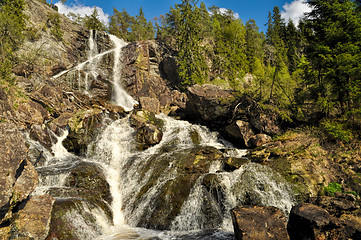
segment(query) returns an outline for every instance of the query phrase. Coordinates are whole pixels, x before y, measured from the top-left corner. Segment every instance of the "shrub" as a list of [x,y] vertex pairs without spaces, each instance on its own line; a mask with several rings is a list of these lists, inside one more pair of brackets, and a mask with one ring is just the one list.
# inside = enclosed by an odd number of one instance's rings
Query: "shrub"
[[347,129],[345,125],[341,123],[328,121],[325,121],[321,123],[321,128],[327,136],[333,140],[344,142],[348,143],[353,138],[353,134],[351,129]]

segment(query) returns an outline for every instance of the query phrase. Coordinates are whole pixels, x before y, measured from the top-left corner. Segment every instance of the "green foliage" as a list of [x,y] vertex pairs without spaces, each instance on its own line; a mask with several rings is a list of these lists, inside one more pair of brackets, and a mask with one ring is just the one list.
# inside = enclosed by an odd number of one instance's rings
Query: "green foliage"
[[352,130],[348,129],[346,125],[338,122],[327,121],[327,120],[321,123],[321,128],[325,133],[331,140],[339,141],[347,143],[351,141],[353,137],[353,135]]
[[26,18],[24,14],[23,15],[24,4],[23,0],[0,0],[0,65],[0,78],[1,82],[7,82],[12,84],[14,80],[11,75],[12,73],[12,69],[15,58],[14,51],[16,51],[22,42],[24,38],[23,32],[25,28],[25,22]]
[[61,26],[61,22],[60,17],[58,13],[50,13],[48,16],[47,22],[47,26],[51,28],[51,33],[58,41],[62,41],[63,39],[63,32],[60,27]]
[[185,86],[195,84],[203,84],[207,78],[208,68],[204,58],[203,49],[200,44],[201,42],[200,27],[198,24],[201,16],[198,8],[194,0],[183,0],[181,5],[179,7],[179,17],[180,17],[178,33],[176,38],[178,50],[178,74],[182,81],[182,85]]
[[132,33],[136,41],[139,41],[149,39],[153,39],[154,37],[154,28],[151,22],[147,22],[147,20],[144,15],[144,13],[142,7],[141,7],[139,11],[139,13],[135,18],[133,23],[131,27],[132,31]]
[[324,193],[329,196],[334,196],[336,192],[337,193],[342,193],[342,188],[340,184],[339,183],[331,182],[333,183],[329,183],[327,187],[324,187]]
[[99,19],[99,15],[98,11],[96,7],[95,6],[92,13],[90,16],[86,15],[83,20],[83,25],[87,28],[92,30],[96,30],[103,31],[106,29],[104,25]]
[[320,93],[320,97],[324,97],[333,102],[337,101],[341,107],[342,114],[355,107],[357,91],[359,90],[354,88],[354,81],[359,82],[361,70],[360,60],[361,52],[361,19],[360,14],[356,12],[357,10],[355,1],[347,0],[346,1],[336,0],[329,1],[323,0],[309,0],[308,3],[313,9],[306,22],[306,27],[310,29],[310,34],[306,36],[309,43],[307,46],[307,55],[311,62],[312,69],[315,73],[316,77],[312,83],[317,86]]
[[120,12],[114,8],[113,10],[113,14],[110,19],[109,29],[109,33],[130,42],[137,41],[145,40],[154,38],[155,32],[153,24],[145,18],[144,13],[142,7],[141,7],[138,15],[134,17],[129,15],[125,9]]

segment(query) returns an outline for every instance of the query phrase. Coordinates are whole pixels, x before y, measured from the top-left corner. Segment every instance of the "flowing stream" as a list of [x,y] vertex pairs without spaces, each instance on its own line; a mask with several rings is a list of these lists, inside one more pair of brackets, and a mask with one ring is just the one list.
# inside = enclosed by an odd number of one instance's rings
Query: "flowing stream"
[[[177,159],[173,152],[181,154],[197,146],[211,146],[220,150],[227,156],[240,158],[247,154],[245,150],[236,149],[229,143],[221,139],[217,133],[209,131],[206,127],[192,124],[186,121],[175,120],[163,114],[155,116],[163,122],[163,137],[160,143],[145,150],[141,151],[137,148],[135,137],[135,130],[131,127],[128,117],[115,121],[104,119],[104,127],[98,137],[89,145],[86,157],[81,158],[70,153],[63,147],[62,142],[67,136],[68,132],[64,130],[60,136],[55,135],[57,140],[49,152],[38,143],[28,139],[32,148],[36,148],[44,153],[45,163],[37,169],[40,175],[40,181],[39,185],[33,194],[38,195],[49,193],[52,188],[65,188],[65,183],[71,169],[82,163],[90,163],[100,167],[110,188],[112,219],[108,219],[102,208],[92,206],[86,202],[81,203],[82,211],[86,212],[95,221],[90,221],[77,213],[71,211],[67,212],[67,219],[76,227],[77,235],[82,239],[217,239],[233,239],[233,228],[229,210],[237,205],[250,203],[268,206],[275,206],[287,213],[295,203],[294,197],[289,186],[281,176],[265,166],[248,162],[238,169],[230,172],[222,171],[222,161],[214,161],[209,168],[208,172],[201,175],[192,187],[178,214],[170,223],[168,231],[159,231],[136,226],[143,226],[139,220],[147,218],[154,209],[153,204],[158,201],[159,193],[169,181],[175,179],[177,175]],[[78,65],[73,69],[85,69],[86,64],[90,74],[96,74],[97,62],[103,55],[114,53],[113,78],[113,101],[130,112],[137,102],[121,88],[121,48],[126,45],[122,40],[110,35],[115,48],[103,53],[98,53],[92,35],[89,41],[89,59],[85,62]],[[206,190],[203,183],[210,176],[217,178],[217,190],[212,198]],[[213,216],[220,221],[209,227],[209,218],[202,209],[206,204],[210,204]],[[163,168],[152,167],[155,159],[168,159]],[[191,135],[196,132],[200,142],[195,143]],[[53,77],[57,78],[71,70],[67,70]],[[141,189],[147,189],[139,198]]]

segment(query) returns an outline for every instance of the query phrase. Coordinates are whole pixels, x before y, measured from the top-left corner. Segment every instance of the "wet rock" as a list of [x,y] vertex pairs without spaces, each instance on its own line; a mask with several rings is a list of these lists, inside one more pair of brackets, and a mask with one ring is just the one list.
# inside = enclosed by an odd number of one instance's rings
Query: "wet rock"
[[60,115],[60,116],[55,119],[49,124],[49,128],[55,133],[59,135],[61,134],[59,130],[60,129],[65,129],[68,125],[68,123],[69,119],[73,117],[75,113],[65,112]]
[[[161,153],[149,158],[144,166],[138,170],[142,177],[151,176],[145,185],[141,187],[135,198],[134,202],[137,203],[141,202],[151,196],[152,206],[147,206],[143,214],[139,219],[135,219],[137,226],[163,230],[169,229],[172,222],[179,213],[183,204],[187,199],[192,188],[201,175],[207,173],[212,162],[222,159],[223,154],[215,148],[198,146],[193,148]],[[221,217],[215,218],[212,214],[211,200],[207,200],[201,210],[209,213],[208,226],[216,226],[219,222]],[[162,185],[154,195],[148,195],[150,190],[158,184]],[[126,207],[132,209],[137,208],[137,205]],[[177,173],[170,178],[169,174]],[[124,201],[131,205],[130,201]],[[172,168],[168,168],[171,163]]]
[[112,83],[108,81],[105,79],[103,79],[101,75],[99,75],[92,81],[91,82],[90,89],[92,96],[92,98],[99,99],[107,100],[111,100],[112,90]]
[[137,131],[136,134],[137,137],[136,138],[137,142],[141,144],[142,146],[142,148],[148,148],[151,146],[158,144],[162,139],[163,134],[156,126],[149,124],[147,124],[147,126],[140,127]]
[[33,124],[30,128],[30,138],[40,143],[40,144],[48,149],[50,149],[54,142],[56,142],[56,141],[55,137],[51,134],[47,128],[43,129],[43,127],[39,125]]
[[101,199],[102,199],[110,204],[112,199],[110,192],[110,188],[105,176],[101,169],[97,165],[90,163],[83,162],[79,164],[74,168],[67,177],[65,181],[65,186],[75,188],[81,188],[86,189],[92,192],[96,196]]
[[307,203],[300,203],[292,208],[289,218],[287,229],[291,239],[345,239],[340,231],[341,227],[341,222],[337,219],[331,215],[324,209],[315,205]]
[[100,129],[103,125],[103,121],[104,113],[102,109],[96,108],[91,109],[82,109],[76,112],[68,121],[68,125],[70,129],[69,134],[63,142],[64,147],[70,152],[75,153],[79,155],[85,155],[87,151],[87,148],[89,144],[96,136],[99,133]]
[[154,112],[142,111],[137,111],[136,113],[131,115],[130,120],[131,125],[136,129],[136,140],[139,144],[138,148],[143,150],[149,148],[149,147],[159,143],[162,140],[163,134],[161,130],[163,126],[162,120],[156,118]]
[[12,238],[20,238],[41,239],[45,239],[48,235],[51,218],[52,207],[55,200],[50,196],[44,195],[46,196],[34,196],[29,199],[26,203],[24,203],[18,208],[22,209],[14,215],[14,221],[12,225]]
[[101,208],[108,218],[108,219],[112,219],[113,218],[112,211],[108,202],[106,202],[100,195],[99,197],[99,192],[95,192],[93,189],[91,190],[81,187],[82,188],[70,187],[54,187],[47,189],[45,193],[52,196],[56,198],[74,198],[83,200]]
[[286,224],[287,220],[284,214],[281,210],[274,207],[247,206],[238,206],[231,210],[232,221],[234,227],[235,239],[244,240],[255,240],[272,239],[276,240],[283,239],[290,239],[287,233]]
[[[103,231],[102,227],[98,224],[95,213],[98,213],[101,217],[102,210],[95,205],[86,201],[76,198],[57,198],[52,209],[50,228],[47,240],[56,239],[97,239],[101,235]],[[110,221],[105,216],[103,221]]]
[[237,143],[237,146],[239,146],[242,148],[246,148],[248,147],[248,143],[251,137],[253,137],[254,133],[251,128],[251,125],[247,122],[239,120],[238,120],[230,125],[228,125],[225,129],[225,131],[229,137],[233,140],[233,142]]
[[232,118],[232,113],[234,108],[236,104],[237,98],[234,93],[228,90],[225,90],[217,86],[208,84],[201,85],[195,85],[187,89],[188,102],[186,108],[188,118],[192,120],[201,122],[211,126],[212,127],[222,127],[229,123]]
[[[222,182],[222,179],[220,175],[216,174],[207,174],[203,177],[202,181],[202,185],[205,186],[206,190],[212,195],[212,199],[215,199],[216,202],[220,203],[220,209],[223,213],[225,210],[225,206],[224,204],[226,196],[227,193],[223,190],[226,189],[226,188]],[[215,206],[218,204],[211,203],[207,205],[211,205]],[[222,215],[220,213],[218,217]],[[213,219],[213,223],[215,220],[217,219]]]
[[249,148],[256,148],[263,145],[264,144],[269,143],[272,139],[271,137],[265,134],[258,134],[249,138],[248,143],[249,144],[247,144]]
[[249,160],[245,158],[239,158],[230,157],[223,159],[224,167],[224,169],[227,171],[233,171],[240,168],[240,167],[249,162]]

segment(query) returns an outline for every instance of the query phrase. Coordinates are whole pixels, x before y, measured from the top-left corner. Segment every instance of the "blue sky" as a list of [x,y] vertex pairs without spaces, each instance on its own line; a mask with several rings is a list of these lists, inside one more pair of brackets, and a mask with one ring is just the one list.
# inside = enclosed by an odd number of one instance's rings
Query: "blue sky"
[[[79,13],[82,15],[87,14],[89,16],[94,6],[99,7],[98,11],[102,20],[106,22],[109,17],[113,12],[113,7],[119,10],[126,9],[129,14],[134,16],[138,14],[140,8],[142,5],[146,18],[149,20],[169,12],[170,6],[173,6],[178,3],[181,3],[181,0],[67,0],[66,4],[64,5],[54,0],[54,1],[59,8],[59,12],[66,14],[70,11]],[[301,3],[305,0],[203,0],[207,7],[214,5],[221,8],[232,9],[244,23],[250,18],[254,18],[261,31],[266,31],[266,27],[268,12],[272,10],[275,5],[279,6],[282,12],[283,17],[288,20],[290,18],[297,22],[300,16],[305,12],[310,11],[306,4]]]

